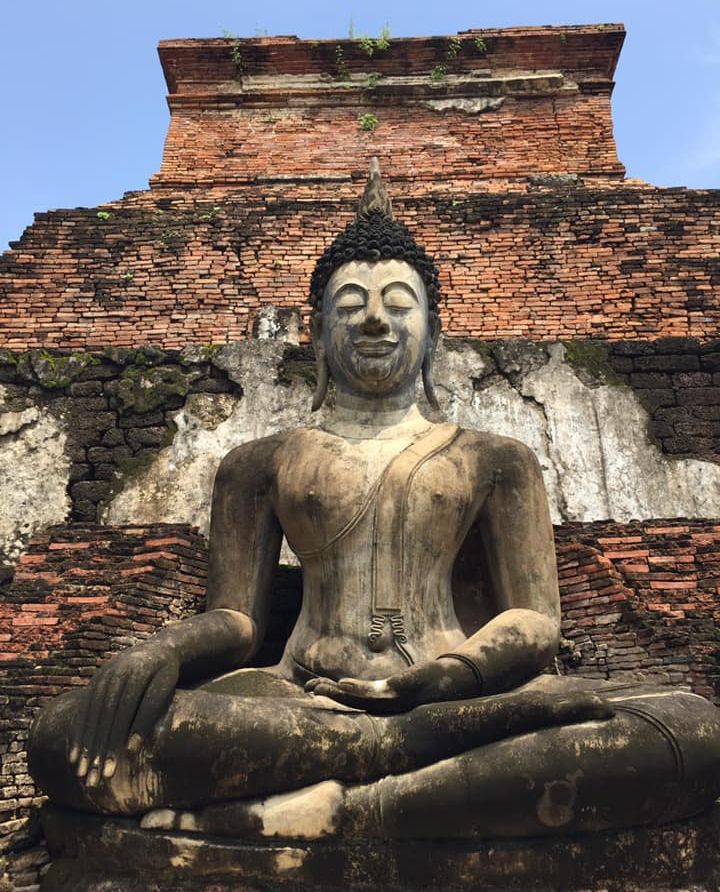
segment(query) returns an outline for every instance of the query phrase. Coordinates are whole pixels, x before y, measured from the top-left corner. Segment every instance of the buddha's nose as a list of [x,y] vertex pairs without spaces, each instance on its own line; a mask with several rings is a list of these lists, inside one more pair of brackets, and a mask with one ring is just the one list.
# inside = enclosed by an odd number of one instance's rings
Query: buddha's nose
[[380,336],[389,333],[390,329],[381,297],[376,294],[371,294],[367,307],[365,317],[360,327],[361,333],[370,336]]
[[389,333],[389,326],[386,320],[374,313],[368,312],[360,327],[361,333],[370,336],[381,336]]

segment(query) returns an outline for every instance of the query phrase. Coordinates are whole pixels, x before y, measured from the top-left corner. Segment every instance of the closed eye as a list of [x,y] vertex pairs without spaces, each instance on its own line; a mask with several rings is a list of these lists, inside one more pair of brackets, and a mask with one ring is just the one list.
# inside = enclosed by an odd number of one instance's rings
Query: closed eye
[[356,286],[346,286],[338,291],[335,296],[334,305],[336,309],[347,311],[355,310],[365,308],[367,294]]
[[383,302],[386,309],[395,312],[406,312],[418,307],[417,301],[405,291],[401,290],[392,291],[384,296]]
[[406,312],[419,306],[418,298],[413,289],[406,282],[392,282],[383,289],[383,302],[386,309],[393,312]]

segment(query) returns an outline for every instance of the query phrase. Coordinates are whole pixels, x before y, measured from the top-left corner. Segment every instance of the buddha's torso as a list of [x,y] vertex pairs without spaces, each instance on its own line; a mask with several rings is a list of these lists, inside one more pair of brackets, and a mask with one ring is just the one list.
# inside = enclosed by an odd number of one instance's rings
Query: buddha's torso
[[[475,436],[452,427],[432,425],[419,416],[382,437],[343,436],[320,429],[301,429],[289,434],[280,452],[277,470],[277,514],[291,548],[298,554],[303,570],[303,607],[284,654],[282,669],[288,675],[304,674],[381,678],[451,649],[465,638],[455,614],[451,588],[452,568],[458,551],[490,485],[491,474],[485,473],[462,439]],[[396,472],[394,489],[388,468],[402,452],[406,472]],[[387,578],[403,580],[388,591]],[[404,492],[406,501],[402,511],[395,510]],[[392,630],[406,640],[400,648]],[[388,525],[387,510],[393,514]]]

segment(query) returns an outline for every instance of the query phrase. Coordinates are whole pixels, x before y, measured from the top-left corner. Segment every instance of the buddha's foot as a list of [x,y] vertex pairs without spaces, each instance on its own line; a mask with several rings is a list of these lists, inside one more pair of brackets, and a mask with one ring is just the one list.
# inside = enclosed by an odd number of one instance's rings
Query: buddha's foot
[[140,823],[141,828],[151,830],[170,830],[245,838],[265,838],[316,839],[339,834],[345,811],[344,806],[345,788],[337,781],[325,781],[314,785],[291,792],[254,800],[240,800],[208,806],[196,811],[175,810],[166,808],[153,810],[144,815]]

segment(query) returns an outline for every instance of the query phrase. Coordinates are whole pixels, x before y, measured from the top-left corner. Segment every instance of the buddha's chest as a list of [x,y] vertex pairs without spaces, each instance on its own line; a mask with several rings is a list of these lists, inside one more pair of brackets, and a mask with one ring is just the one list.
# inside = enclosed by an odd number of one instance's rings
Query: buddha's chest
[[328,547],[353,533],[368,538],[393,539],[399,547],[418,547],[439,553],[453,546],[465,527],[478,499],[478,481],[461,450],[450,443],[426,455],[412,443],[412,454],[407,451],[409,442],[389,442],[353,443],[318,432],[314,438],[308,433],[305,448],[285,457],[279,467],[276,505],[279,519],[290,544],[301,556]]

